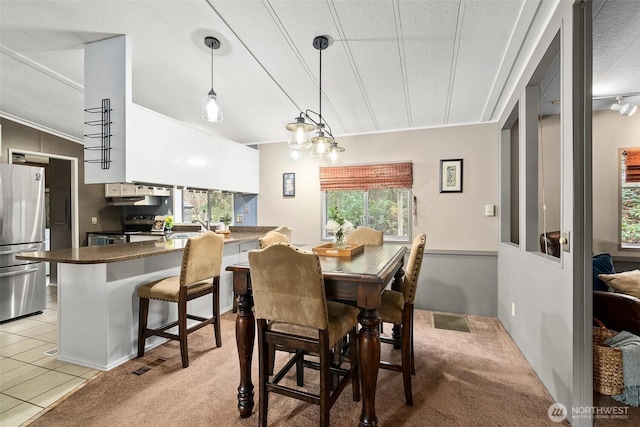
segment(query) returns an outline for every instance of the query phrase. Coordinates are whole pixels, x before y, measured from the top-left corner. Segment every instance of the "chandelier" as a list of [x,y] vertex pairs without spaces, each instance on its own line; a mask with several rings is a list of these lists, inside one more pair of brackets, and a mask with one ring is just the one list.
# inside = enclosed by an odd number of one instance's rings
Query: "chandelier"
[[[316,36],[313,41],[313,47],[319,51],[319,113],[308,109],[301,113],[296,117],[294,122],[287,124],[286,129],[291,133],[288,142],[291,158],[295,161],[297,161],[302,151],[310,150],[311,156],[317,159],[328,160],[335,164],[339,159],[340,153],[344,152],[345,148],[339,147],[333,136],[331,128],[323,118],[322,113],[322,51],[329,46],[329,40],[328,36]],[[315,131],[315,135],[309,138],[309,134]]]

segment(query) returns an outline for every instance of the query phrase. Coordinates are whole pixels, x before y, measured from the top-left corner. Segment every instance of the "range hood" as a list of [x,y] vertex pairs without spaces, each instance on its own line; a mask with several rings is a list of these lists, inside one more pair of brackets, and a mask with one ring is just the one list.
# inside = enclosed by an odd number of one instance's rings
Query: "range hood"
[[160,205],[162,198],[157,196],[128,196],[124,197],[114,197],[108,198],[107,206],[147,206]]

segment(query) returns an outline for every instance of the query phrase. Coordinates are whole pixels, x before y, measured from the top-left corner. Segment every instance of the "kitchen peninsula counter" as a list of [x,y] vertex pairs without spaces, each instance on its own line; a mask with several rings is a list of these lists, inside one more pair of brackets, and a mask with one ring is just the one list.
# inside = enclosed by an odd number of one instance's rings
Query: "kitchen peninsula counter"
[[[27,253],[19,255],[20,259],[55,262],[58,270],[58,360],[77,364],[99,370],[109,370],[137,356],[137,341],[139,302],[137,295],[137,288],[152,281],[179,274],[183,252],[188,238],[174,238],[160,235],[158,240]],[[242,230],[226,235],[220,280],[220,312],[230,310],[233,305],[232,273],[225,271],[226,266],[247,260],[249,250],[257,248],[257,241],[265,232],[261,230]],[[177,320],[177,304],[161,301],[151,301],[148,320],[149,327],[154,328]],[[212,311],[213,298],[199,298],[188,303],[188,313],[210,318]],[[160,337],[149,337],[146,341],[146,349],[150,350],[167,340]]]
[[[157,240],[122,244],[60,249],[49,251],[30,252],[16,256],[20,259],[60,263],[81,264],[88,264],[111,263],[183,251],[186,244],[187,238],[174,238],[159,235]],[[225,237],[225,246],[232,243],[256,242],[265,233],[247,232],[233,232]]]

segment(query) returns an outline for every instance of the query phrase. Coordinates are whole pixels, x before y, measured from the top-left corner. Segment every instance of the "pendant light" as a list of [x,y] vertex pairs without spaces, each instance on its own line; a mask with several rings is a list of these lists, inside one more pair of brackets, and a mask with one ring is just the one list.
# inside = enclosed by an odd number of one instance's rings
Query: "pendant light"
[[203,101],[202,114],[203,119],[212,122],[219,122],[223,120],[223,112],[221,104],[216,93],[213,88],[213,78],[214,74],[213,51],[215,49],[219,49],[220,43],[217,38],[209,36],[204,39],[205,45],[210,48],[211,54],[211,89]]
[[[338,161],[340,153],[346,150],[338,146],[333,136],[331,129],[322,116],[322,51],[329,46],[329,36],[316,36],[313,41],[313,47],[319,51],[319,113],[307,110],[296,117],[294,122],[288,124],[286,128],[291,134],[288,140],[288,144],[291,157],[294,161],[298,159],[301,151],[311,148],[311,157],[324,160],[330,159],[334,164]],[[309,138],[308,133],[316,130],[315,136]],[[317,121],[312,118],[310,114],[317,116]]]

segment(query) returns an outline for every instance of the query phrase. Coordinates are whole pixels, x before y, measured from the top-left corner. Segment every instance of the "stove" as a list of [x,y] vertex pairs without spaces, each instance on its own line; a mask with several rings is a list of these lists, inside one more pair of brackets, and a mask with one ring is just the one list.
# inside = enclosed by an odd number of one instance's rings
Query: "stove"
[[123,222],[123,230],[126,232],[150,232],[153,226],[155,215],[129,215]]

